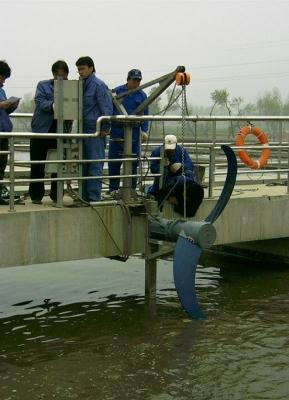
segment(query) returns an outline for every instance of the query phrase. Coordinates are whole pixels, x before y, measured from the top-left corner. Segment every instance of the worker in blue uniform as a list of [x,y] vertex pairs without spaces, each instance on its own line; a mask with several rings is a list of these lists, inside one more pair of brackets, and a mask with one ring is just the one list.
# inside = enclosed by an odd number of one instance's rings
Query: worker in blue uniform
[[[123,158],[123,149],[124,125],[119,123],[113,122],[111,128],[111,139],[109,143],[109,159],[118,159]],[[140,123],[134,123],[132,130],[132,154],[134,157],[138,157],[140,153],[140,142],[147,141],[148,121],[144,121]],[[122,103],[128,115],[134,115],[136,108],[146,100],[147,96],[144,91],[140,89],[124,97]],[[142,74],[140,70],[136,69],[133,69],[128,72],[126,84],[117,87],[112,91],[119,95],[129,90],[136,89],[139,87],[142,79]],[[120,169],[123,162],[109,162],[109,176],[115,176],[120,175]],[[114,191],[118,190],[120,182],[120,178],[111,178],[109,182],[109,190],[111,194]],[[137,174],[137,161],[132,163],[132,174]],[[132,182],[132,186],[135,190],[137,180],[133,177]],[[114,115],[120,114],[114,106]],[[148,115],[148,110],[146,107],[143,114]]]
[[[19,102],[19,98],[14,97],[7,99],[6,94],[3,88],[6,79],[11,76],[11,69],[6,61],[0,61],[0,132],[12,132],[13,126],[9,116],[18,106]],[[7,164],[8,157],[7,154],[0,154],[0,204],[8,204],[9,198],[9,191],[5,185],[1,184],[1,182],[4,178],[5,171]],[[8,138],[1,137],[0,133],[0,151],[8,151]],[[16,198],[20,196],[14,196]]]
[[[187,151],[184,147],[177,144],[177,139],[175,135],[165,135],[164,144],[153,149],[150,157],[161,157],[164,166],[161,186],[159,177],[155,177],[153,185],[148,188],[147,193],[155,197],[160,206],[166,200],[174,206],[174,210],[178,213],[190,217],[194,216],[203,199],[204,194],[202,186],[198,183],[195,175],[193,163]],[[153,174],[160,174],[160,160],[150,160],[150,169]]]
[[[54,80],[61,79],[68,80],[69,69],[67,63],[61,59],[52,64],[51,70],[53,77],[52,79],[40,81],[37,85],[35,96],[35,109],[31,123],[32,132],[37,133],[57,133],[57,121],[54,117]],[[30,141],[30,159],[33,161],[42,160],[46,160],[47,156],[48,150],[57,148],[57,139],[48,139],[32,138]],[[44,182],[31,182],[29,186],[29,193],[32,203],[40,205],[45,194],[45,187]],[[31,166],[31,172],[30,176],[32,180],[37,179],[43,179],[45,175],[45,163],[37,164],[32,163]],[[51,181],[50,197],[53,202],[56,202],[57,198],[57,181]],[[72,125],[72,121],[64,121],[64,132],[67,133],[71,131]],[[51,175],[52,178],[57,177],[56,173]]]
[[[105,83],[95,75],[95,69],[93,61],[89,56],[81,57],[75,62],[81,79],[83,79],[83,133],[96,133],[96,121],[101,116],[111,116],[113,112],[112,97]],[[104,122],[101,126],[100,136],[93,138],[88,138],[83,140],[83,159],[105,159],[105,153],[106,136],[110,130],[110,122]],[[102,182],[99,178],[92,180],[83,180],[83,199],[89,202],[101,201],[101,194]],[[96,162],[83,165],[83,176],[102,176],[104,162]]]

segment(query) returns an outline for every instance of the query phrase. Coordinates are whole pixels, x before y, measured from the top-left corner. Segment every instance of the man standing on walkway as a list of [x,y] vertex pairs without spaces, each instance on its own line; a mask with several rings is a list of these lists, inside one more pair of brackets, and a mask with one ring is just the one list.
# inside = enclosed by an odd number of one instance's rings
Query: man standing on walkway
[[[61,79],[68,80],[69,69],[67,63],[61,60],[57,60],[52,66],[51,72],[52,70],[53,79],[45,80],[39,82],[36,89],[35,100],[35,109],[31,124],[32,132],[37,133],[57,133],[57,121],[54,117],[54,80]],[[30,141],[30,157],[31,161],[42,160],[46,160],[48,150],[57,148],[57,139],[44,139],[32,138]],[[45,193],[45,189],[44,182],[31,182],[29,186],[29,194],[33,204],[41,204]],[[45,163],[40,164],[31,164],[31,179],[43,179],[45,175]],[[52,201],[56,202],[57,198],[57,182],[52,180],[51,184],[50,197]],[[71,121],[64,121],[64,132],[67,133],[71,132],[72,122]],[[52,174],[52,178],[56,178],[56,174]]]
[[[12,132],[13,126],[9,116],[9,114],[16,110],[18,106],[20,99],[14,97],[7,99],[5,92],[3,89],[4,84],[6,79],[10,77],[11,73],[11,70],[8,64],[4,61],[0,61],[0,132]],[[8,157],[7,154],[0,154],[0,204],[7,204],[9,200],[9,192],[7,188],[1,182],[4,178],[5,171],[7,164]],[[0,133],[0,151],[8,151],[8,138],[2,138]]]
[[[96,121],[101,116],[111,116],[113,112],[112,100],[111,95],[105,83],[97,77],[96,78],[94,63],[90,57],[81,57],[75,62],[81,79],[83,79],[83,133],[96,133]],[[105,152],[106,136],[110,130],[110,122],[102,123],[100,135],[94,138],[88,138],[83,140],[83,158],[89,160],[105,158]],[[101,201],[101,193],[102,181],[99,179],[83,180],[83,197],[85,201],[92,202]],[[101,176],[103,169],[103,162],[96,162],[83,165],[83,176]]]
[[[109,159],[118,159],[123,157],[124,124],[113,122],[111,129],[111,140],[109,144]],[[142,121],[144,122],[134,124],[132,131],[132,153],[134,157],[138,157],[140,153],[140,141],[147,141],[148,121]],[[128,115],[134,115],[137,107],[147,99],[146,95],[143,90],[138,90],[124,97],[122,103]],[[136,69],[132,69],[128,73],[126,84],[116,87],[113,91],[118,95],[130,90],[139,88],[142,78],[142,74],[140,70]],[[109,162],[109,175],[120,175],[120,170],[122,162]],[[112,192],[119,189],[120,178],[110,178],[109,191]],[[132,174],[137,174],[137,161],[132,163]],[[136,189],[136,180],[135,177],[132,181],[132,187]],[[114,107],[114,115],[118,115],[118,112]],[[146,116],[148,113],[148,108],[143,112]]]

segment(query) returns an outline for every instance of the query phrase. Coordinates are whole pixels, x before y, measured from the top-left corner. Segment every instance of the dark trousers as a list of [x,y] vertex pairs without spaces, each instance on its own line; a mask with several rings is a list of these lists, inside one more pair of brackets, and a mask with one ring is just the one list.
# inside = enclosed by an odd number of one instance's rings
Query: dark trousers
[[[111,140],[109,144],[109,150],[108,155],[109,159],[118,159],[123,158],[123,144],[115,141]],[[109,172],[109,176],[115,176],[120,175],[120,171],[122,162],[108,162]],[[120,182],[120,178],[110,178],[109,183],[109,192],[119,189]],[[132,154],[138,156],[140,151],[139,144],[138,142],[132,142]],[[134,161],[136,162],[132,162],[132,174],[135,175],[137,174],[138,161]],[[132,188],[135,189],[137,185],[137,179],[132,177]]]
[[[30,157],[31,161],[46,160],[48,150],[57,148],[57,139],[30,139]],[[45,189],[44,182],[31,182],[29,186],[29,195],[32,200],[42,200],[45,193]],[[43,179],[45,175],[45,164],[31,164],[31,172],[30,179]],[[57,199],[57,182],[53,181],[51,184],[50,198],[54,201],[58,200]],[[50,176],[53,178],[57,176],[55,173]]]
[[[3,180],[4,178],[5,170],[7,165],[8,155],[6,154],[0,154],[0,180]],[[8,149],[8,138],[1,138],[0,141],[0,151],[7,151]]]

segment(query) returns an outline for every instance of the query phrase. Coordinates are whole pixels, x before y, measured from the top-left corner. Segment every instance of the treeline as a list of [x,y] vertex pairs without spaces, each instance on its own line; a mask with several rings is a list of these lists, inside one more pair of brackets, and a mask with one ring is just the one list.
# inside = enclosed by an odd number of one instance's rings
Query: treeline
[[[289,97],[284,101],[277,87],[267,91],[262,95],[258,97],[255,103],[246,103],[246,100],[241,97],[233,96],[225,89],[216,89],[211,94],[211,103],[207,105],[200,105],[192,104],[189,100],[183,101],[180,87],[175,89],[169,89],[150,106],[150,114],[157,115],[181,115],[183,111],[187,115],[217,115],[248,116],[253,115],[268,116],[289,115]],[[152,134],[158,137],[162,136],[164,131],[170,130],[171,133],[182,134],[182,129],[180,124],[164,123],[154,123],[152,126]],[[231,124],[225,123],[218,123],[217,132],[218,137],[229,138],[233,137],[240,124],[236,123]],[[34,112],[34,98],[32,93],[25,93],[16,112],[29,113]],[[274,122],[261,123],[261,128],[267,131],[271,139],[275,139],[278,134],[279,126]],[[212,124],[208,123],[198,123],[197,135],[208,139],[212,133]],[[15,130],[20,131],[30,131],[30,120],[22,119],[14,122]],[[196,133],[192,124],[188,124],[185,128],[185,136],[189,138]],[[288,125],[284,124],[285,132]]]

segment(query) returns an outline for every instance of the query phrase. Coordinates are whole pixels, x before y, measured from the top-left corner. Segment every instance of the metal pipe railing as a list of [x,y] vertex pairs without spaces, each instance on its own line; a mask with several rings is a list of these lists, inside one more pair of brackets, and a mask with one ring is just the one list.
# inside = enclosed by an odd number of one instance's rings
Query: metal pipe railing
[[[289,146],[285,141],[283,144],[283,122],[289,122],[289,116],[188,116],[184,117],[180,116],[157,116],[120,115],[116,116],[102,116],[97,121],[95,134],[61,133],[56,134],[23,132],[5,133],[1,133],[1,137],[8,137],[15,144],[15,139],[22,138],[22,139],[37,138],[43,139],[48,138],[83,140],[85,138],[93,138],[99,135],[101,123],[107,121],[122,123],[149,121],[155,121],[180,122],[184,120],[193,122],[196,130],[198,122],[213,121],[213,143],[207,142],[202,142],[198,143],[198,149],[192,146],[193,153],[200,149],[207,150],[209,152],[201,156],[208,157],[209,155],[209,160],[203,160],[200,164],[209,165],[209,197],[212,197],[215,183],[215,176],[219,176],[224,175],[224,172],[216,171],[216,168],[224,167],[227,164],[218,163],[220,149],[222,144],[229,144],[235,151],[244,150],[249,150],[253,151],[260,150],[260,145],[252,145],[236,146],[227,141],[221,142],[217,142],[216,127],[217,122],[231,121],[275,121],[279,122],[279,140],[270,142],[270,145],[261,147],[269,147],[273,152],[277,151],[276,160],[272,164],[277,164],[278,168],[262,170],[241,170],[238,174],[257,174],[261,173],[267,175],[273,173],[277,174],[277,178],[281,180],[281,174],[288,173],[288,187],[287,191],[289,194],[289,175],[288,168],[279,168],[283,165],[289,165]],[[9,152],[5,152],[12,157],[13,171],[15,165],[25,165],[34,163],[55,164],[78,164],[98,162],[131,162],[135,161],[142,162],[149,162],[151,158],[135,158],[129,157],[120,159],[82,160],[77,159],[69,160],[63,160],[19,161],[15,161],[14,156]],[[99,179],[104,179],[111,178],[108,174],[101,177],[72,177],[71,180]],[[128,174],[120,176],[111,176],[113,178],[130,178],[132,177],[143,178],[143,172],[141,167],[141,173],[136,175]],[[18,118],[30,118],[34,114],[28,113],[14,113],[10,116]],[[40,181],[47,182],[55,180],[70,180],[69,176],[62,178],[58,178],[38,180],[32,180],[33,182]],[[14,175],[13,183],[10,176],[9,184],[28,183],[31,180],[16,180]],[[151,144],[145,144],[146,149],[152,146],[156,146],[158,142]],[[184,142],[184,146],[190,146],[193,142]],[[288,150],[288,157],[285,158],[283,152]],[[144,175],[149,178],[160,175]],[[6,153],[1,151],[1,155]]]
[[[49,182],[56,181],[54,182],[61,181],[73,181],[94,180],[99,180],[113,178],[120,178],[120,176],[118,175],[112,175],[110,176],[106,175],[102,175],[100,176],[89,176],[81,177],[77,176],[67,177],[56,178],[26,179],[14,179],[14,184],[19,184],[35,182]],[[121,175],[121,177],[130,178],[137,178],[141,177],[141,174],[131,174],[129,175]],[[158,177],[161,175],[159,174],[150,174],[146,176],[150,178]],[[0,182],[6,184],[11,184],[11,180],[9,180],[5,179]]]

